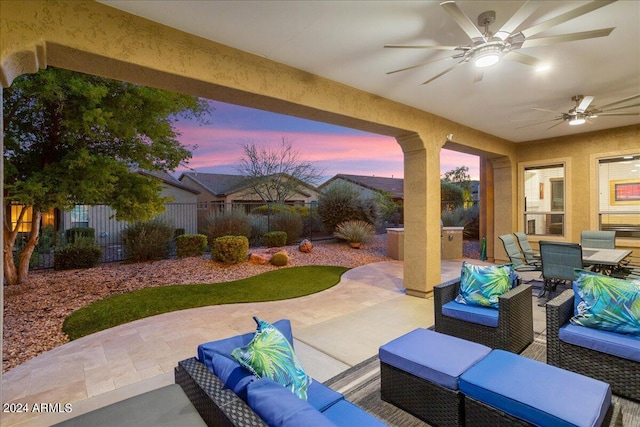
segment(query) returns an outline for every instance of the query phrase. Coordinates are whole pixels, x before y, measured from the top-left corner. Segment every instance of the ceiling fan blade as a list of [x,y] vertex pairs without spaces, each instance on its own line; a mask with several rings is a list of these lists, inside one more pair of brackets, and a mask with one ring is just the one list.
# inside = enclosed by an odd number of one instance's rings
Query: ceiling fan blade
[[543,66],[544,62],[534,57],[517,52],[511,51],[503,56],[503,59],[509,60],[517,62],[534,67],[538,67]]
[[476,42],[478,41],[482,42],[486,42],[485,37],[469,18],[465,15],[454,1],[446,1],[440,4],[449,14],[454,20],[469,37],[472,41]]
[[386,44],[383,48],[397,48],[420,49],[427,49],[450,50],[455,50],[459,48],[459,46],[449,46],[427,45],[414,45],[394,44]]
[[560,24],[605,6],[616,1],[617,0],[604,0],[600,1],[592,1],[584,5],[546,21],[523,30],[521,32],[527,39],[532,36]]
[[584,113],[595,97],[591,96],[583,96],[583,97],[579,104],[576,108],[576,112],[580,113]]
[[520,129],[524,128],[541,124],[555,121],[562,120],[564,119],[562,118],[557,118],[548,120],[538,122],[531,124],[518,127],[515,129]]
[[425,85],[433,81],[447,73],[451,71],[457,67],[467,62],[463,60],[449,67],[442,72],[438,74],[430,79],[422,83],[422,85]]
[[598,113],[597,116],[635,116],[640,115],[640,113]]
[[621,103],[637,98],[640,98],[640,94],[636,95],[634,95],[630,97],[625,98],[599,107],[601,109],[605,109],[608,107]]
[[613,108],[612,108],[604,110],[599,110],[603,113],[613,111],[622,109],[635,107],[640,106],[640,103],[636,104],[629,105]]
[[521,48],[525,48],[541,46],[558,43],[580,40],[602,37],[608,36],[616,27],[611,28],[608,28],[596,30],[582,32],[566,34],[554,36],[544,37],[533,39],[527,39],[522,43]]
[[564,123],[564,118],[562,121],[546,129],[549,130],[563,123]]
[[434,63],[442,61],[452,59],[454,59],[458,56],[452,56],[454,57],[449,57],[439,58],[435,60],[432,60],[408,67],[396,70],[389,72],[385,73],[389,75],[396,73],[413,69],[428,65]]
[[519,10],[505,23],[495,35],[504,41],[516,28],[538,8],[541,2],[540,0],[529,0],[523,4]]
[[538,108],[532,108],[532,109],[537,111],[548,112],[556,114],[559,114],[562,115],[566,113],[551,110]]
[[483,80],[484,71],[481,69],[476,68],[475,70],[473,83],[477,83]]

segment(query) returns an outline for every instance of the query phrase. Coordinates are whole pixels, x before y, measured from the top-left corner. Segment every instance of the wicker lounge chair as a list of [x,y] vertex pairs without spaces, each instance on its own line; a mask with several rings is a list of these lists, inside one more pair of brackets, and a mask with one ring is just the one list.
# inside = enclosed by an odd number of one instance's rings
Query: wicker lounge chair
[[559,339],[559,331],[562,326],[568,323],[574,312],[574,295],[573,290],[566,290],[556,298],[548,302],[546,306],[547,346],[547,363],[565,369],[570,370],[609,383],[614,394],[640,401],[640,363],[630,360],[580,346],[570,344]]
[[530,285],[521,284],[499,297],[499,323],[497,328],[469,322],[442,314],[442,306],[455,299],[459,292],[460,278],[435,286],[434,289],[435,331],[483,344],[489,347],[519,353],[525,349],[533,340],[533,320]]

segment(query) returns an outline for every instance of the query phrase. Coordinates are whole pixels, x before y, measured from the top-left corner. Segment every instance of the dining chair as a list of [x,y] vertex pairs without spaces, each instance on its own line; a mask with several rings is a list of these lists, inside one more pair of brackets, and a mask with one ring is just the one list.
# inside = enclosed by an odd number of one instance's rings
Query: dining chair
[[[542,273],[544,284],[542,291],[537,297],[541,298],[548,292],[548,298],[550,298],[552,293],[556,291],[557,285],[573,281],[575,277],[575,270],[583,268],[582,248],[580,244],[563,242],[540,241],[540,251],[542,262]],[[548,299],[538,304],[540,306],[545,306]]]
[[522,232],[516,232],[512,234],[514,234],[517,240],[521,250],[524,255],[525,260],[527,264],[540,266],[541,264],[540,255],[535,253],[529,242],[526,234]]
[[581,243],[582,247],[587,248],[615,249],[615,231],[585,230],[581,232]]
[[499,238],[502,242],[505,250],[508,256],[511,263],[516,271],[539,271],[541,267],[534,265],[530,265],[525,262],[525,259],[518,246],[513,235],[511,234],[506,234],[504,235],[500,235]]

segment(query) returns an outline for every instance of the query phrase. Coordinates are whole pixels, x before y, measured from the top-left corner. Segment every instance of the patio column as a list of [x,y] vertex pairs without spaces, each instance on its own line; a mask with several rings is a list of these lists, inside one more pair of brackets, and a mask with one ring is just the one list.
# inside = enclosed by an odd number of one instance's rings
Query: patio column
[[440,163],[440,146],[426,147],[422,137],[416,134],[396,138],[404,153],[404,266],[404,286],[408,295],[424,298],[430,296],[433,291],[433,287],[441,282],[440,247],[440,175],[439,171]]

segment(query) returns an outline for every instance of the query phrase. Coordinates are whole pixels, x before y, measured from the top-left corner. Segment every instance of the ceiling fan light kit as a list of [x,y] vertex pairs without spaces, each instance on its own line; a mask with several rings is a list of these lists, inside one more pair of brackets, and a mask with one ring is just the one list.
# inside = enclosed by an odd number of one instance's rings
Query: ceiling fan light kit
[[475,52],[474,59],[474,63],[476,67],[481,68],[485,68],[494,65],[499,62],[502,57],[502,51],[499,46],[486,46],[479,49]]
[[569,125],[575,126],[576,125],[581,125],[587,122],[584,114],[580,113],[577,113],[576,116],[569,120]]

